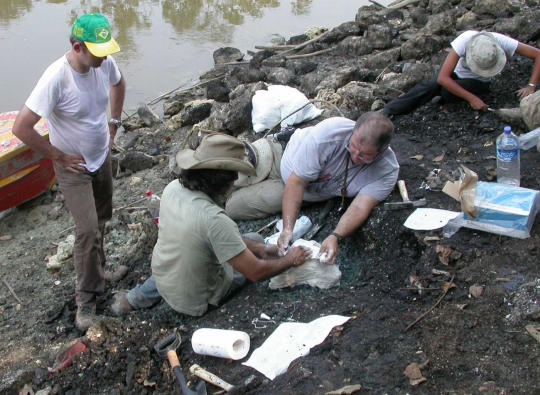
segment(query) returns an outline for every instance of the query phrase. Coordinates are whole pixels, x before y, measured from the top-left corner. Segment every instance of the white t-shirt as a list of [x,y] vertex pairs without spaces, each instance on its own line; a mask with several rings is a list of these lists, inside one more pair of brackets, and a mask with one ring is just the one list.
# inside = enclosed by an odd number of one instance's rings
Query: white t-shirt
[[[491,78],[482,77],[471,71],[466,62],[466,53],[467,45],[471,38],[480,32],[470,30],[472,31],[467,31],[458,36],[450,45],[460,58],[454,70],[458,77],[464,79],[466,78],[479,80],[485,82],[489,82]],[[491,33],[506,54],[507,58],[513,57],[519,43],[517,40],[498,33]]]
[[346,165],[349,160],[349,165],[347,173],[347,197],[354,197],[360,194],[371,196],[379,201],[385,200],[393,189],[398,177],[399,167],[395,154],[390,148],[373,163],[365,165],[354,165],[350,158],[350,154],[345,147],[352,134],[355,122],[345,118],[335,117],[324,120],[315,126],[296,130],[288,143],[281,162],[281,173],[284,184],[293,172],[302,179],[309,181],[303,199],[307,201],[317,201],[326,200],[336,196],[341,196],[341,190],[344,186]]
[[110,86],[118,84],[121,78],[120,72],[113,58],[109,55],[99,68],[91,68],[87,74],[81,74],[72,69],[65,55],[48,67],[38,82],[25,104],[31,110],[48,121],[49,129],[49,138],[52,145],[67,154],[72,155],[81,155],[85,160],[87,170],[92,172],[98,169],[104,162],[108,153],[110,137],[107,119],[107,108],[109,100]]

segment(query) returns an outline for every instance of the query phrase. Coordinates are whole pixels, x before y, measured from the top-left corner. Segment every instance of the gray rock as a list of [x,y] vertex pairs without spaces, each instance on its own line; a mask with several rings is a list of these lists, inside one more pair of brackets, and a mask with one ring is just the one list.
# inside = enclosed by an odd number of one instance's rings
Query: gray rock
[[185,109],[181,113],[181,126],[192,125],[200,122],[209,116],[211,112],[213,101],[209,100],[197,100],[186,104]]
[[355,22],[361,32],[366,31],[370,25],[383,23],[385,19],[381,16],[377,14],[378,13],[372,9],[374,8],[364,6],[360,8],[355,18]]
[[366,38],[371,46],[375,49],[387,49],[392,47],[393,32],[393,28],[387,24],[378,24],[369,26],[366,34]]
[[461,16],[462,17],[457,18],[456,27],[457,30],[469,30],[474,28],[477,18],[475,13],[471,11],[470,11]]
[[137,112],[140,118],[143,122],[145,126],[151,127],[162,123],[159,115],[155,112],[156,111],[143,102],[139,102]]
[[373,92],[377,87],[377,85],[358,81],[352,81],[343,87],[337,90],[337,94],[341,97],[340,107],[346,108],[348,110],[362,110],[360,111],[370,110],[375,99]]
[[309,36],[306,34],[302,34],[300,35],[294,36],[290,37],[290,38],[287,42],[288,45],[298,45],[310,40]]
[[510,321],[516,324],[522,321],[531,320],[536,321],[540,321],[540,279],[535,279],[537,280],[522,285],[513,297],[513,307],[510,316],[508,317]]
[[198,128],[224,132],[235,136],[251,128],[252,97],[257,90],[266,89],[266,84],[262,82],[248,85],[239,85],[230,95],[230,103],[214,103],[210,116],[198,124]]
[[303,76],[300,85],[299,90],[307,96],[310,97],[317,95],[317,88],[320,83],[331,74],[326,71],[316,70]]
[[289,63],[289,67],[292,67],[297,75],[303,75],[313,71],[317,68],[318,63],[312,60],[307,59],[303,60],[301,59],[297,59],[299,60],[291,60]]
[[370,43],[367,39],[363,37],[352,36],[346,38],[338,44],[337,48],[337,52],[341,55],[351,55],[360,56],[368,54],[373,52],[373,48]]
[[277,53],[277,51],[265,50],[261,50],[263,51],[258,51],[252,58],[250,61],[249,68],[257,69],[261,67],[261,65],[264,60],[269,58]]
[[400,48],[394,48],[392,49],[373,54],[367,56],[364,60],[363,66],[369,69],[383,69],[398,60],[400,56],[401,50]]
[[455,29],[456,19],[455,13],[453,10],[442,13],[437,14],[430,17],[428,22],[423,30],[430,34],[437,35],[455,35],[456,31]]
[[361,34],[361,32],[357,25],[355,21],[346,22],[331,30],[325,34],[323,38],[319,41],[322,43],[331,44],[341,41],[347,37],[352,36],[357,36]]
[[395,77],[388,80],[383,79],[380,85],[386,88],[391,88],[393,92],[389,92],[392,96],[397,97],[400,93],[397,91],[406,92],[418,83],[426,80],[432,77],[436,70],[433,66],[423,63],[415,63],[407,67],[403,73]]
[[140,132],[144,130],[145,131],[150,131],[149,129],[145,129],[147,130],[141,128],[136,131],[129,133],[125,133],[121,135],[117,135],[115,139],[115,145],[117,146],[124,151],[133,147],[136,143],[140,136]]
[[122,125],[125,131],[128,132],[142,128],[144,125],[143,121],[140,118],[136,117],[132,117],[127,119],[122,122]]
[[229,63],[239,61],[243,59],[244,55],[240,50],[232,47],[223,47],[213,52],[213,57],[215,64]]
[[[297,79],[295,74],[293,70],[286,68],[277,67],[269,68],[265,67],[264,69],[267,81],[273,84],[286,85],[296,85],[296,81]],[[263,75],[265,74],[261,72]]]
[[423,8],[417,7],[415,7],[410,9],[410,15],[412,22],[412,26],[415,28],[421,28],[425,26],[427,24],[428,20],[428,12]]
[[493,28],[493,31],[508,35],[522,42],[526,42],[538,40],[540,37],[540,10],[527,10],[511,18],[502,19],[495,24]]
[[213,100],[221,102],[229,102],[229,94],[231,91],[230,89],[224,81],[210,81],[206,86],[206,95],[207,99]]
[[154,165],[152,157],[148,156],[141,152],[130,150],[123,152],[120,156],[120,164],[121,168],[128,169],[133,172],[137,172],[142,170],[151,168]]
[[261,66],[268,67],[286,67],[287,65],[287,60],[285,57],[279,56],[275,56],[265,59],[261,62]]
[[267,76],[264,71],[258,69],[241,67],[236,67],[231,74],[233,76],[242,84],[249,84],[258,82],[266,80]]
[[473,10],[477,14],[485,14],[493,16],[497,16],[506,15],[510,13],[516,13],[520,11],[518,6],[510,0],[475,0]]
[[432,15],[434,15],[451,9],[452,8],[452,4],[447,0],[429,0],[429,5],[428,7],[431,11]]
[[356,79],[358,69],[355,67],[351,67],[347,66],[349,67],[344,67],[331,74],[326,78],[317,86],[316,91],[318,92],[319,90],[326,89],[336,90],[346,85],[351,81]]
[[178,114],[184,107],[185,103],[195,100],[201,95],[197,94],[190,90],[191,91],[181,92],[175,94],[164,102],[163,107],[165,115],[172,116]]
[[401,56],[403,60],[414,59],[421,59],[425,57],[429,57],[433,54],[441,50],[447,42],[439,37],[432,36],[428,34],[419,34],[418,36],[411,40],[403,44],[401,50]]

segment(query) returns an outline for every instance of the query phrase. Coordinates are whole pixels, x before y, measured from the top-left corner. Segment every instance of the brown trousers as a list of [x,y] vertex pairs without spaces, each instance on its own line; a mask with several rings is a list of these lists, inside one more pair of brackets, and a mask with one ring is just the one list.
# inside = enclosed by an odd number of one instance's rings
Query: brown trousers
[[105,284],[103,272],[106,261],[105,252],[103,246],[103,240],[105,225],[112,217],[112,204],[113,186],[110,153],[101,167],[93,172],[84,171],[77,174],[68,171],[55,164],[54,167],[60,189],[64,197],[68,209],[73,217],[76,229],[76,238],[74,248],[74,263],[77,279],[75,294],[76,303],[80,306],[90,305],[96,302],[96,297],[104,292]]

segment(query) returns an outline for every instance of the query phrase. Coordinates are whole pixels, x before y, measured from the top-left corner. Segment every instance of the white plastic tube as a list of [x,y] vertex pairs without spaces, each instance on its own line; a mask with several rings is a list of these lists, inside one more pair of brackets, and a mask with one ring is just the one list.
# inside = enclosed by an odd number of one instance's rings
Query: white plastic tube
[[202,328],[194,332],[191,341],[194,352],[198,354],[212,356],[237,360],[245,357],[249,351],[250,345],[250,339],[247,333],[240,331],[224,330],[220,329]]

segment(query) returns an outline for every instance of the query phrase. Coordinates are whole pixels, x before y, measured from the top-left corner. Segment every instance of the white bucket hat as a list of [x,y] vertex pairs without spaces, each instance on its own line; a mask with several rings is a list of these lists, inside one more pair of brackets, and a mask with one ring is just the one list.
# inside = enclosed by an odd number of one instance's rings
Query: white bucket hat
[[466,61],[471,71],[483,77],[490,78],[500,73],[504,67],[506,62],[506,55],[504,51],[491,33],[481,32],[470,39],[467,45],[466,52]]
[[[234,182],[234,186],[240,188],[256,184],[264,180],[270,173],[273,163],[274,156],[271,144],[272,144],[267,138],[261,138],[252,143],[244,142],[246,146],[246,156],[248,156],[255,167],[256,175],[239,174],[239,178]],[[254,160],[252,159],[254,155]]]

